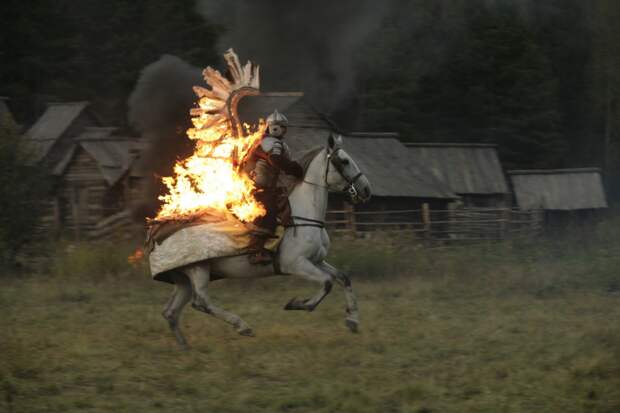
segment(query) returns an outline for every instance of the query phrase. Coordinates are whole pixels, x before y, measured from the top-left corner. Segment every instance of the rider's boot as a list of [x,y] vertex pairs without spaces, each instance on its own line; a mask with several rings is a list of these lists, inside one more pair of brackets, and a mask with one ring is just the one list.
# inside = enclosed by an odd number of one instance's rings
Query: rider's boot
[[254,242],[251,246],[251,250],[252,249],[258,250],[253,254],[249,255],[249,260],[251,264],[269,264],[273,261],[272,256],[270,252],[263,247],[267,239],[268,238],[264,236],[260,236],[256,237]]

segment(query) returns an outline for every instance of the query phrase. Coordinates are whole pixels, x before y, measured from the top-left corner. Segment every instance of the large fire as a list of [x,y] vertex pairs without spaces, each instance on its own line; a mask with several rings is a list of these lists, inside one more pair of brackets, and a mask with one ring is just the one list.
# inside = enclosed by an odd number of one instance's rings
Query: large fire
[[259,81],[258,76],[258,67],[249,62],[242,68],[236,55],[231,49],[224,54],[232,81],[221,75],[218,71],[208,67],[203,71],[204,78],[211,89],[195,86],[194,91],[199,96],[198,107],[191,109],[193,127],[187,131],[188,138],[196,141],[195,152],[189,157],[176,163],[173,176],[162,178],[169,192],[159,198],[163,204],[156,218],[157,221],[176,219],[192,219],[208,213],[231,213],[246,223],[265,214],[265,208],[253,198],[254,182],[240,170],[240,165],[256,141],[260,139],[266,127],[262,121],[254,127],[240,123],[237,113],[237,105],[242,96],[258,94]]

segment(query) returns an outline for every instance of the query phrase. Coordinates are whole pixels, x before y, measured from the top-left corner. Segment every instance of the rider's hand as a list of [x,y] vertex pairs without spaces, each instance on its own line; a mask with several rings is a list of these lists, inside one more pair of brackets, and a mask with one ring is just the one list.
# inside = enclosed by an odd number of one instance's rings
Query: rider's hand
[[269,158],[270,163],[285,172],[286,174],[294,176],[299,179],[303,179],[304,173],[303,169],[300,164],[294,161],[288,159],[280,155],[271,155]]
[[289,170],[284,172],[295,177],[300,180],[303,179],[304,174],[303,169],[299,163],[295,162],[291,162],[290,167],[289,165]]

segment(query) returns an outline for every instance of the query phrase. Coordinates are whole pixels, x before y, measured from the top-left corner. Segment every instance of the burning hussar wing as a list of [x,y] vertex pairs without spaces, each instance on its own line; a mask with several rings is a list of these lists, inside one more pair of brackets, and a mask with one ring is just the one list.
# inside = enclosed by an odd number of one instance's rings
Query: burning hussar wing
[[250,62],[243,66],[239,62],[238,57],[231,49],[225,53],[230,78],[224,76],[209,66],[202,74],[210,88],[195,86],[194,90],[199,97],[198,107],[191,110],[193,127],[187,131],[188,137],[195,141],[194,154],[175,163],[173,176],[161,178],[167,189],[167,193],[158,198],[163,202],[156,218],[157,221],[181,220],[189,221],[209,215],[233,214],[235,218],[244,222],[251,222],[257,217],[265,214],[265,208],[254,199],[254,182],[241,170],[240,166],[254,144],[262,138],[264,126],[260,125],[254,130],[246,130],[240,123],[236,109],[241,97],[259,94],[259,69]]
[[243,67],[240,63],[238,57],[233,50],[229,49],[224,55],[232,81],[221,75],[219,71],[208,66],[203,72],[204,79],[211,88],[210,90],[196,85],[193,89],[200,99],[198,103],[199,107],[190,110],[194,127],[188,131],[188,136],[192,139],[204,141],[212,141],[220,139],[226,134],[232,132],[235,138],[244,135],[243,127],[239,119],[237,109],[240,99],[245,96],[259,94],[259,67],[248,61]]

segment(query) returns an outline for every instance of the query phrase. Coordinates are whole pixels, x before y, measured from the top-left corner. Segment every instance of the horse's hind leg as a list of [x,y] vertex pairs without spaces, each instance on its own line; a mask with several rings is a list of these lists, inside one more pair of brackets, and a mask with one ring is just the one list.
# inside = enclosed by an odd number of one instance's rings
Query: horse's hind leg
[[296,264],[294,268],[286,268],[285,272],[289,274],[298,275],[309,280],[322,283],[321,290],[314,296],[308,299],[300,299],[296,297],[290,300],[284,307],[285,310],[298,310],[313,311],[330,292],[332,287],[332,278],[330,274],[318,268],[306,259],[296,261]]
[[184,307],[189,301],[191,297],[191,286],[188,278],[184,274],[176,273],[171,276],[175,284],[173,293],[166,306],[162,314],[164,318],[168,321],[169,326],[182,350],[186,350],[189,348],[186,340],[180,329],[179,321],[180,315]]
[[353,332],[357,332],[359,324],[359,314],[357,304],[357,300],[352,288],[351,282],[347,275],[337,269],[325,261],[319,266],[325,271],[330,273],[337,283],[343,287],[345,295],[346,305],[346,314],[347,314],[345,322],[347,327]]
[[192,307],[200,311],[207,313],[232,325],[239,334],[246,336],[253,336],[253,331],[240,317],[233,313],[220,309],[212,303],[207,293],[207,289],[210,278],[210,273],[208,265],[197,265],[188,266],[184,271],[190,279],[192,288],[194,293]]

